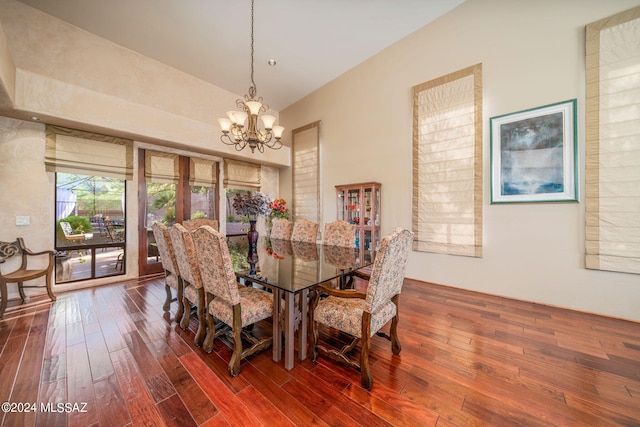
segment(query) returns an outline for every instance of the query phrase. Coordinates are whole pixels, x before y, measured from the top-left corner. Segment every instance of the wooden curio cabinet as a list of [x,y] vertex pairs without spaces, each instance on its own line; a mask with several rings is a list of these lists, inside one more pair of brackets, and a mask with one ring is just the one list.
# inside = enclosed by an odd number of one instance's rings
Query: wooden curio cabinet
[[380,211],[381,196],[380,192],[381,184],[374,182],[368,182],[358,184],[340,185],[336,186],[337,196],[337,219],[345,221],[357,225],[356,240],[356,247],[366,249],[376,250],[380,242],[380,228],[381,222]]

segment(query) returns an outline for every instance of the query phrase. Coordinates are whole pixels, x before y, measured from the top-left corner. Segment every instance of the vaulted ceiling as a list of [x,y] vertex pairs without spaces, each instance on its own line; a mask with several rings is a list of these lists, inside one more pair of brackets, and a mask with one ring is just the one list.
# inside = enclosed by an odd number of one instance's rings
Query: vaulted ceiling
[[[465,0],[255,0],[255,69],[254,78],[259,93],[273,109],[282,110],[350,69],[462,3]],[[239,95],[246,94],[250,83],[250,0],[23,0],[19,1],[104,38]],[[276,59],[276,66],[267,65],[270,59]]]

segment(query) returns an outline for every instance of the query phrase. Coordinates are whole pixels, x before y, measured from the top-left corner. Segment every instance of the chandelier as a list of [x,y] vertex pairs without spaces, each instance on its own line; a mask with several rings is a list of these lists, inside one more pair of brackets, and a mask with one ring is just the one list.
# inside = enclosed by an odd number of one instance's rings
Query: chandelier
[[285,128],[281,126],[273,126],[276,120],[275,116],[264,114],[260,116],[264,129],[260,129],[258,125],[259,114],[267,111],[269,107],[263,103],[262,97],[256,97],[257,89],[254,80],[254,0],[251,0],[251,83],[248,94],[235,102],[240,111],[233,110],[227,112],[227,118],[219,118],[218,121],[222,131],[221,141],[228,145],[234,145],[238,152],[249,146],[253,154],[256,148],[263,154],[265,146],[271,149],[278,149],[282,148],[281,138]]

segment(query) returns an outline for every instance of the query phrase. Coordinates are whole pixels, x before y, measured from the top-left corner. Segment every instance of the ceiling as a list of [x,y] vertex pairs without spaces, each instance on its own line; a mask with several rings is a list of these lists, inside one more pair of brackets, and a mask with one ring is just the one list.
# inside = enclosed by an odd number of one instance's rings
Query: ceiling
[[[280,111],[367,59],[464,2],[464,0],[257,0],[254,9],[254,79],[260,96],[274,109]],[[250,24],[251,8],[248,0],[19,0],[26,4],[104,38],[239,95],[247,94],[250,84]],[[277,66],[267,65],[270,59],[276,59]]]

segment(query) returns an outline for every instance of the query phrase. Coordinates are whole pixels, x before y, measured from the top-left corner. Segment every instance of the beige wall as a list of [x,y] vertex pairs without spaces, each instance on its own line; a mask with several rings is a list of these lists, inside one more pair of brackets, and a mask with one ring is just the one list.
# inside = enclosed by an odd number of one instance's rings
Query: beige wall
[[[640,321],[640,276],[588,270],[584,268],[584,79],[584,25],[640,4],[638,0],[561,0],[516,1],[512,0],[468,0],[462,5],[281,112],[282,124],[291,130],[320,119],[323,221],[335,220],[335,185],[367,181],[382,182],[382,226],[384,235],[397,226],[411,227],[411,196],[412,86],[478,63],[483,64],[484,206],[484,256],[480,259],[415,252],[411,254],[407,275],[413,278],[488,293]],[[580,203],[490,205],[489,121],[491,117],[574,98],[578,98],[578,123]],[[281,188],[290,188],[290,173],[282,173]]]

